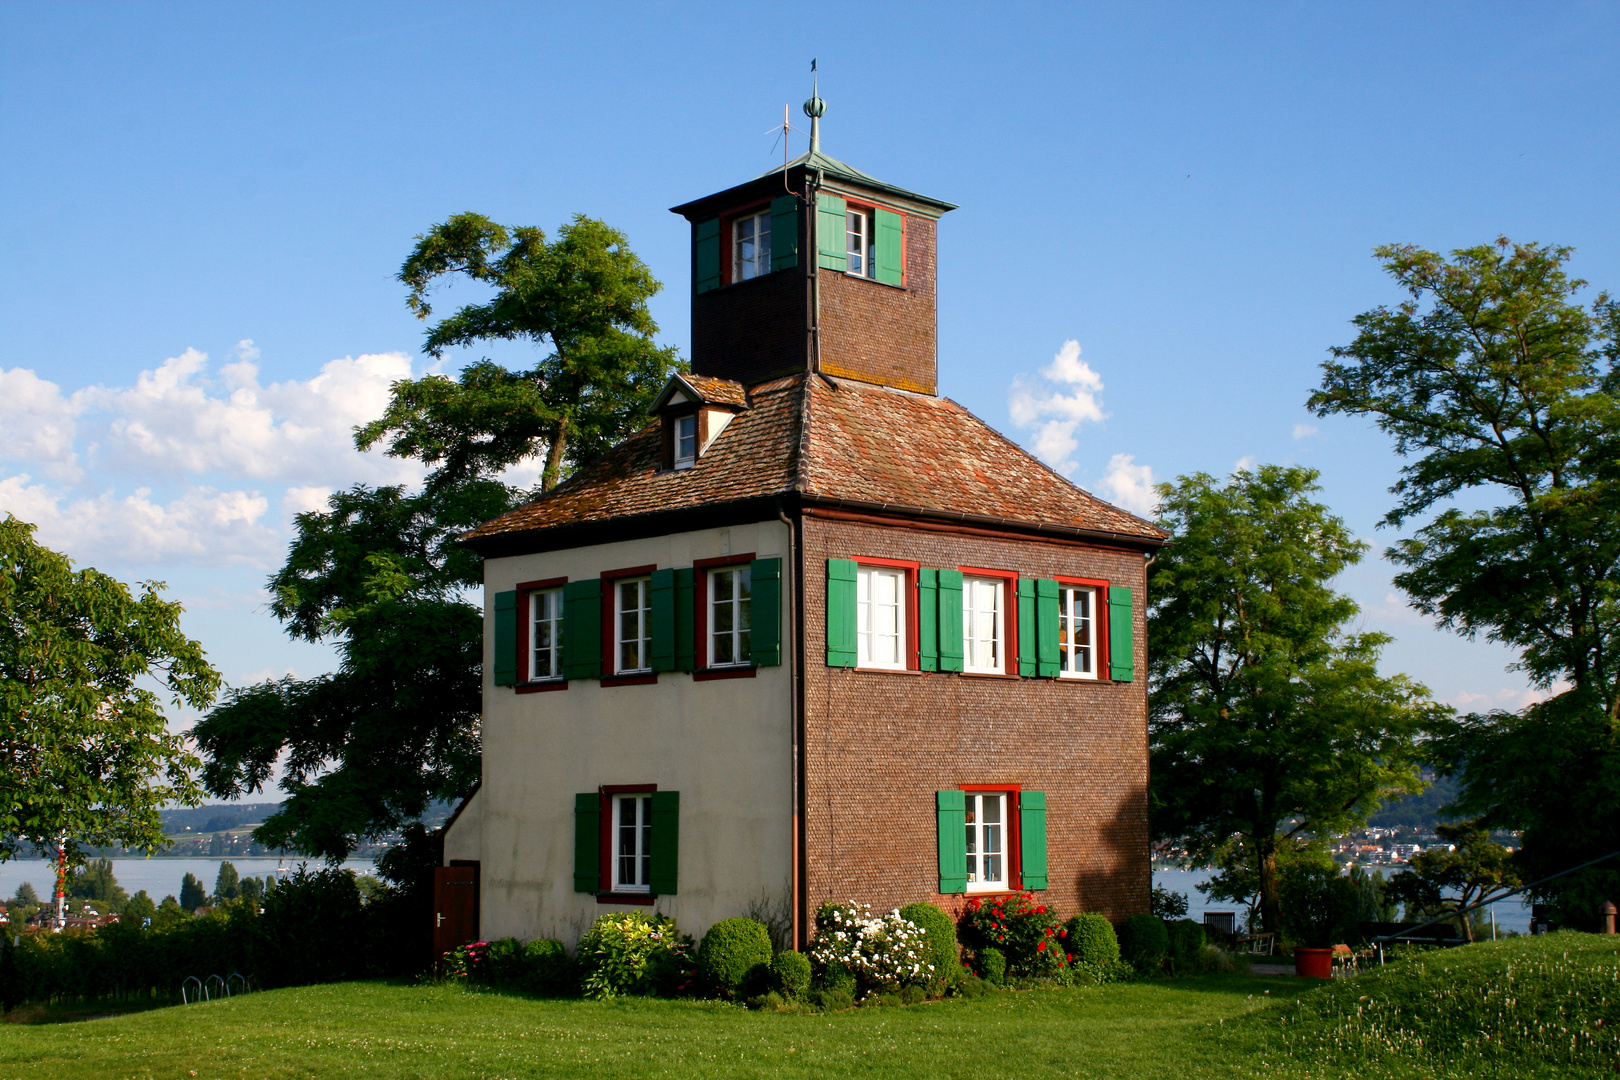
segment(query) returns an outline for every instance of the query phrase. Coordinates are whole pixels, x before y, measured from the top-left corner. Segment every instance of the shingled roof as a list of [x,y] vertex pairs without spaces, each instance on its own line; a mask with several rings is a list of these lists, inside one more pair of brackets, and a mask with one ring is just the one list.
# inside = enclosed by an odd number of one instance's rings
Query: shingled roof
[[[648,426],[541,498],[469,531],[463,541],[482,550],[508,550],[557,530],[775,499],[965,521],[989,522],[1159,546],[1168,535],[1150,523],[1079,489],[952,400],[818,376],[797,375],[749,387],[746,403],[690,470],[661,469],[662,444],[658,424]],[[704,390],[721,395],[720,380],[706,379]]]

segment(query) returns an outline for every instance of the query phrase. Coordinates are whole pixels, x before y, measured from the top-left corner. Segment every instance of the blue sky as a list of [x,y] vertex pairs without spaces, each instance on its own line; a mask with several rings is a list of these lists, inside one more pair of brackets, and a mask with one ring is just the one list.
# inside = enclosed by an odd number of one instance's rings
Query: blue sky
[[[393,276],[417,232],[459,210],[552,229],[578,211],[620,226],[667,286],[653,305],[666,342],[687,346],[687,230],[666,208],[740,181],[781,161],[769,129],[808,95],[808,59],[820,58],[825,150],[885,180],[962,204],[942,222],[939,277],[942,390],[1066,469],[1080,485],[1140,508],[1147,482],[1199,470],[1223,475],[1241,462],[1299,462],[1322,469],[1325,500],[1379,548],[1394,538],[1375,527],[1399,462],[1365,422],[1312,419],[1302,407],[1328,346],[1348,342],[1353,315],[1397,296],[1369,255],[1390,240],[1446,249],[1508,237],[1575,246],[1574,270],[1600,287],[1620,288],[1618,4],[822,5],[812,11],[744,5],[8,5],[0,10],[0,507],[39,523],[42,540],[124,578],[162,578],[188,606],[187,624],[234,683],[327,666],[327,652],[287,642],[264,608],[263,582],[284,553],[290,516],[341,485],[413,479],[413,469],[350,449],[348,430],[380,409],[389,379],[425,370],[420,331]],[[1519,705],[1527,687],[1505,651],[1435,632],[1394,597],[1387,564],[1375,556],[1343,582],[1366,606],[1365,624],[1397,635],[1385,667],[1409,672],[1458,705]],[[481,353],[522,365],[522,346],[494,346]]]

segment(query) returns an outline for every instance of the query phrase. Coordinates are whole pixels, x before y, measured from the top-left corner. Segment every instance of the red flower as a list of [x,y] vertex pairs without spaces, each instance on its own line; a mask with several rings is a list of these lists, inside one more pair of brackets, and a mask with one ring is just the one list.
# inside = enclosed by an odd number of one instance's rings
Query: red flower
[[1045,905],[1039,906],[1035,909],[1037,914],[1044,914],[1048,911]]
[[1045,951],[1047,942],[1043,941],[1037,944],[1037,951]]

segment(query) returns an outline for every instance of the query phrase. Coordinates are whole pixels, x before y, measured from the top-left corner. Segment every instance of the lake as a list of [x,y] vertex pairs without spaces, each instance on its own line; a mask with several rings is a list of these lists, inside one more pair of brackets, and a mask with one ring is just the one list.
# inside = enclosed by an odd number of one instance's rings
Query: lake
[[[178,896],[185,873],[191,873],[200,879],[207,890],[212,891],[222,862],[230,861],[242,877],[286,876],[297,868],[299,860],[268,857],[243,857],[239,858],[116,858],[111,860],[118,883],[130,894],[145,890],[156,904],[167,895]],[[24,881],[31,883],[43,901],[49,903],[55,887],[55,861],[30,859],[0,863],[0,896],[9,900]],[[358,874],[376,873],[372,860],[352,859],[342,865]],[[311,870],[324,865],[317,860],[308,860]],[[276,875],[278,864],[284,871]]]

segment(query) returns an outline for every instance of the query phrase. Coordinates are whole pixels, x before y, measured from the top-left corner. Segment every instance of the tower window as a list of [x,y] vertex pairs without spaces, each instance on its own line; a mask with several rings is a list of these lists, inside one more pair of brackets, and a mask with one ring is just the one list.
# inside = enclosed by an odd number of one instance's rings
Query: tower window
[[872,215],[869,211],[849,209],[846,215],[846,232],[847,272],[854,275],[870,277],[874,276],[872,241]]
[[693,414],[674,418],[674,468],[679,469],[692,468],[697,456],[697,416]]
[[767,211],[737,219],[733,223],[733,242],[732,281],[736,283],[771,273],[771,214]]

